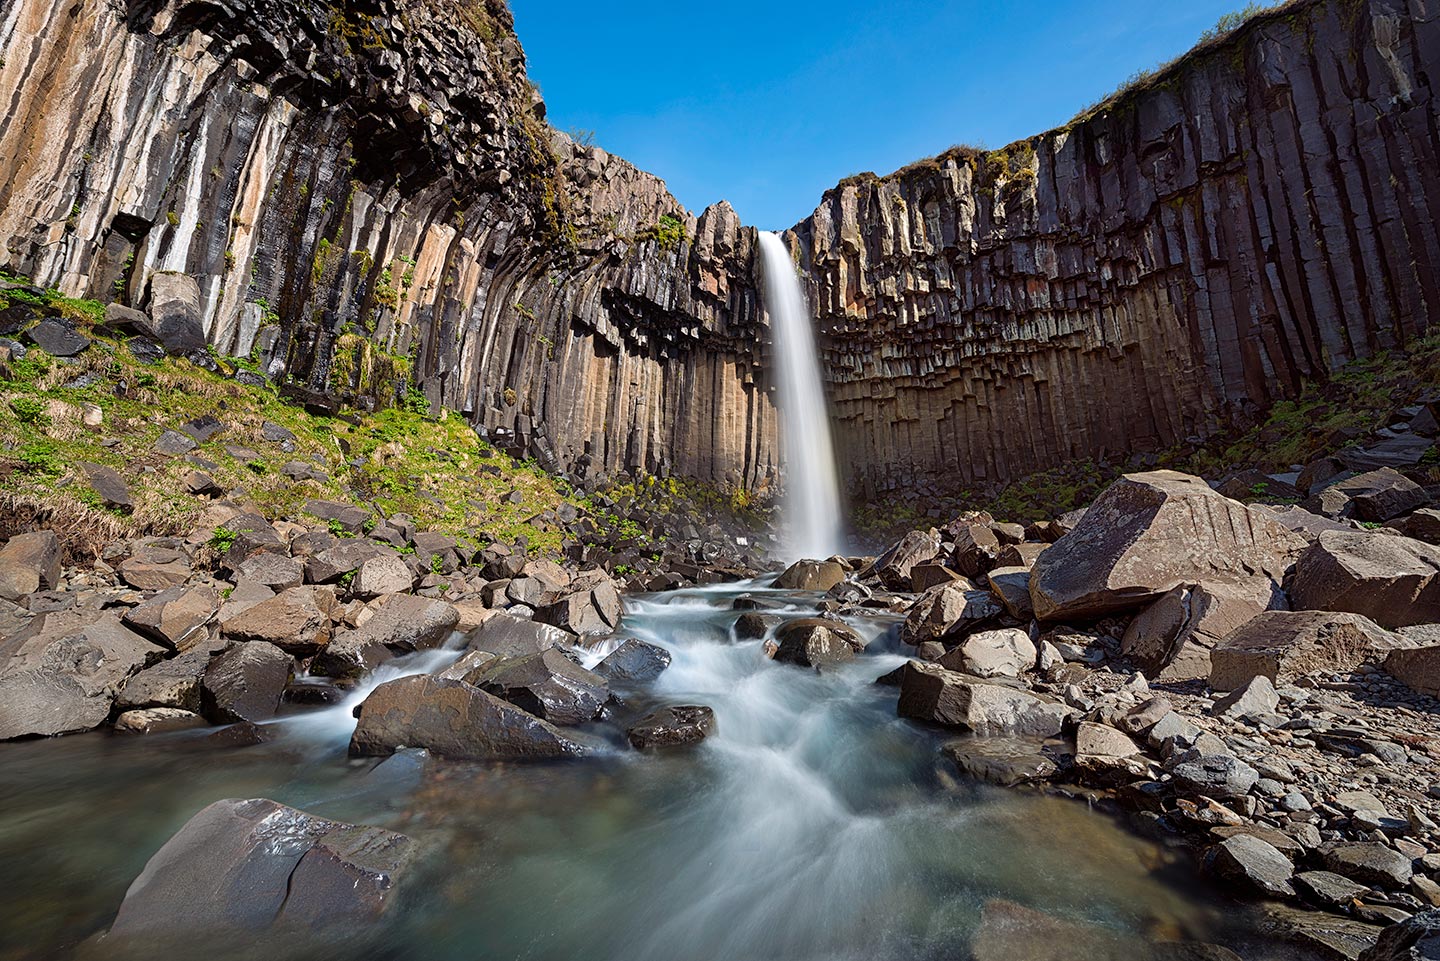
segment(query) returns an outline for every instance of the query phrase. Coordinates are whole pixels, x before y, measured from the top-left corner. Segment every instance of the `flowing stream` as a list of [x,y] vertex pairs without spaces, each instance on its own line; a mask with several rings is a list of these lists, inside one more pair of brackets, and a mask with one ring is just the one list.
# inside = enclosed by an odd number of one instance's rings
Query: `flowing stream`
[[761,231],[759,238],[764,264],[765,298],[774,336],[786,474],[786,501],[787,551],[791,559],[828,557],[843,550],[839,486],[829,419],[810,313],[789,250],[777,234]]
[[[590,735],[614,749],[581,761],[535,764],[461,764],[399,756],[382,762],[345,756],[353,703],[292,714],[269,725],[275,740],[255,747],[219,751],[199,732],[135,738],[101,733],[0,746],[0,871],[0,959],[54,957],[108,925],[128,885],[159,845],[205,804],[224,797],[267,796],[327,817],[386,826],[416,838],[424,852],[385,923],[339,941],[264,943],[247,937],[208,943],[176,922],[192,957],[200,944],[211,961],[247,958],[526,959],[530,961],[872,961],[964,958],[980,910],[990,898],[1010,899],[1062,917],[1150,937],[1214,935],[1216,912],[1187,885],[1192,870],[1077,804],[967,784],[936,753],[943,735],[895,718],[895,689],[872,683],[903,660],[893,617],[851,620],[873,643],[857,660],[825,675],[766,659],[759,640],[735,642],[736,603],[809,615],[818,597],[772,591],[763,581],[628,599],[622,633],[587,655],[592,662],[627,635],[660,644],[673,654],[673,665],[648,689],[623,692],[618,721],[662,703],[708,703],[717,713],[718,733],[696,749],[644,755],[624,747],[616,727],[597,723]],[[384,675],[437,668],[456,654],[442,650],[386,667]],[[111,957],[104,941],[85,947],[85,957]]]

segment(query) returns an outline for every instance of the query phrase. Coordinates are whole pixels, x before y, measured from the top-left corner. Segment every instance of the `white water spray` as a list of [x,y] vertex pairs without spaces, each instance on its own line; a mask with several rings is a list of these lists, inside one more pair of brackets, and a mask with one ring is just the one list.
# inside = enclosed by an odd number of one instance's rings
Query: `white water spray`
[[777,234],[761,231],[759,238],[764,262],[766,306],[769,311],[776,350],[787,477],[786,486],[787,552],[794,558],[824,558],[843,550],[838,481],[828,416],[811,319],[789,250]]

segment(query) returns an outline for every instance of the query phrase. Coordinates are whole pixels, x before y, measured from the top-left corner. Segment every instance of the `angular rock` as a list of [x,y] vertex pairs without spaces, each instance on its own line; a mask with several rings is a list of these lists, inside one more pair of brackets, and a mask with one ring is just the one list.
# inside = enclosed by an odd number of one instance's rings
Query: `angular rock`
[[414,576],[400,556],[386,554],[370,558],[362,563],[352,584],[352,591],[356,596],[368,598],[408,591],[414,586]]
[[73,322],[63,317],[53,317],[44,319],[26,331],[26,337],[38,347],[55,357],[72,357],[84,352],[92,343],[89,338],[80,333]]
[[1260,778],[1253,767],[1229,754],[1213,754],[1176,764],[1171,771],[1177,791],[1187,796],[1197,795],[1221,800],[1244,797]]
[[1360,883],[1395,890],[1405,890],[1413,874],[1412,859],[1385,845],[1373,842],[1343,842],[1326,845],[1320,852],[1325,869]]
[[1268,677],[1260,673],[1215,703],[1211,711],[1213,716],[1230,719],[1240,719],[1246,717],[1274,713],[1280,703],[1280,699]]
[[1383,929],[1373,946],[1360,955],[1359,961],[1440,961],[1440,911],[1431,910],[1417,914]]
[[585,669],[555,648],[516,658],[503,658],[493,663],[482,672],[467,678],[473,685],[553,724],[571,726],[586,723],[597,718],[609,697],[608,683],[604,677]]
[[1042,742],[1036,739],[972,736],[945,742],[941,748],[942,754],[953,762],[962,773],[982,782],[1007,787],[1047,780],[1058,772],[1057,764],[1042,753]]
[[276,714],[284,690],[290,679],[293,666],[290,656],[276,646],[262,641],[249,641],[236,644],[214,659],[207,668],[202,678],[202,711],[213,723],[229,723],[268,720]]
[[1210,682],[1216,690],[1232,690],[1259,675],[1282,685],[1314,672],[1350,672],[1367,660],[1394,648],[1398,637],[1361,615],[1311,611],[1270,611],[1255,617],[1227,636],[1212,652]]
[[114,725],[116,732],[138,734],[156,734],[207,726],[206,720],[198,714],[181,709],[164,707],[125,711],[116,718]]
[[941,544],[939,531],[911,531],[878,558],[871,569],[886,587],[892,590],[902,591],[909,588],[912,568],[916,565],[934,560],[940,554]]
[[1025,567],[998,567],[988,572],[987,582],[991,591],[1001,602],[1010,616],[1022,621],[1028,621],[1033,617],[1034,611],[1029,589],[1030,571]]
[[1335,910],[1343,910],[1353,901],[1369,891],[1367,886],[1358,884],[1340,875],[1331,872],[1318,870],[1297,873],[1293,880],[1295,888],[1305,900],[1324,908]]
[[1434,697],[1440,697],[1440,645],[1391,651],[1382,663],[1385,671],[1414,691]]
[[1290,860],[1272,845],[1252,835],[1241,834],[1229,838],[1210,850],[1207,859],[1207,867],[1214,875],[1260,896],[1291,897],[1295,892],[1291,881],[1294,871]]
[[773,586],[780,589],[824,592],[845,580],[845,570],[840,564],[832,561],[801,560],[787,568],[775,581]]
[[937,666],[910,661],[904,666],[900,685],[901,689],[897,712],[902,717],[968,730],[981,735],[1005,734],[1038,737],[1051,737],[1059,734],[1072,710],[1066,706],[1049,701],[1030,693],[977,680]]
[[304,583],[305,567],[299,560],[274,551],[267,551],[253,554],[243,560],[236,569],[236,575],[279,592],[298,587]]
[[201,307],[201,293],[199,285],[194,278],[184,274],[168,272],[157,272],[151,276],[149,287],[149,313],[155,338],[162,344],[166,353],[173,356],[204,350],[206,344]]
[[989,591],[967,590],[962,587],[963,581],[953,585],[943,585],[933,589],[920,597],[911,608],[902,630],[902,641],[914,645],[963,633],[994,619],[1004,610]]
[[991,527],[977,523],[951,525],[946,531],[953,536],[954,544],[953,557],[956,568],[963,575],[970,578],[981,578],[993,568],[1001,548],[1000,541]]
[[614,585],[607,580],[588,590],[578,591],[536,611],[535,619],[582,636],[589,635],[608,634],[618,627],[621,620],[622,606]]
[[194,575],[189,560],[183,552],[170,548],[151,546],[140,551],[120,563],[117,569],[125,583],[139,590],[150,591],[163,591],[186,583]]
[[224,636],[234,640],[267,642],[287,653],[302,657],[314,654],[329,643],[331,635],[331,618],[321,604],[314,587],[293,587],[255,605],[226,621],[223,627]]
[[81,466],[87,476],[91,487],[99,497],[104,506],[119,511],[128,513],[133,510],[134,504],[132,496],[127,484],[115,469],[107,466],[82,462]]
[[197,445],[193,438],[183,433],[172,430],[164,430],[152,447],[157,452],[173,456],[184,455],[194,450]]
[[393,680],[377,687],[359,708],[358,723],[349,745],[352,756],[389,755],[401,747],[420,747],[440,757],[476,760],[531,759],[581,756],[589,752],[586,746],[548,723],[503,700],[462,681],[416,675]]
[[802,618],[784,622],[775,632],[776,647],[775,660],[821,670],[851,659],[865,647],[865,641],[851,628],[842,622],[823,618]]
[[714,734],[716,726],[713,710],[707,706],[677,705],[666,707],[645,716],[627,730],[627,737],[634,748],[641,750],[695,744]]
[[969,636],[958,646],[941,657],[938,662],[943,668],[983,678],[1000,677],[1016,677],[1034,668],[1038,652],[1026,631],[1015,629],[1000,629],[976,633]]
[[123,622],[129,627],[157,642],[176,651],[187,651],[209,635],[208,625],[215,620],[220,604],[219,596],[208,585],[198,585],[191,587],[179,586],[170,588],[159,593],[122,615]]
[[213,655],[208,645],[201,645],[177,657],[162,661],[139,672],[127,680],[115,700],[115,707],[120,710],[156,708],[172,708],[198,714],[202,709],[202,678]]
[[75,626],[73,621],[62,622],[63,626],[50,630],[49,625],[20,643],[0,675],[0,741],[29,736],[51,736],[88,730],[106,720],[117,693],[129,678],[162,658],[165,650],[126,628],[115,614],[107,613],[92,622]]
[[1362,521],[1383,522],[1402,515],[1427,504],[1429,500],[1423,488],[1392,468],[1386,467],[1336,481],[1314,494],[1305,504],[1306,509],[1331,518],[1343,518],[1354,517]]
[[514,657],[535,653],[555,647],[568,647],[574,644],[576,637],[554,626],[534,622],[503,613],[496,613],[465,637],[467,648],[489,652],[504,657]]
[[347,931],[382,914],[393,899],[395,887],[415,853],[411,839],[380,828],[355,826],[320,818],[266,799],[221,800],[200,811],[157,851],[128,890],[106,940],[122,941],[131,937],[190,934],[226,930],[259,931],[274,927],[311,931],[319,927]]
[[1075,529],[1038,557],[1032,570],[1031,593],[1037,617],[1049,621],[1102,616],[1109,613],[1136,609],[1181,585],[1233,584],[1263,579],[1277,586],[1294,554],[1304,542],[1264,514],[1221,496],[1198,478],[1170,471],[1127,475],[1109,487],[1087,511]]
[[1440,548],[1409,538],[1364,532],[1324,531],[1298,558],[1289,591],[1296,608],[1362,614],[1384,627],[1391,628],[1440,621]]
[[16,602],[38,590],[53,590],[58,586],[62,572],[61,564],[62,552],[58,537],[51,531],[46,530],[13,535],[0,550],[0,599]]
[[1122,638],[1121,652],[1136,661],[1149,679],[1169,683],[1205,678],[1210,672],[1213,650],[1220,640],[1283,599],[1272,583],[1262,578],[1234,583],[1216,583],[1209,586],[1182,585],[1173,589],[1152,603],[1131,620]]
[[1125,758],[1140,754],[1140,748],[1125,734],[1108,726],[1082,720],[1076,731],[1076,756],[1084,756],[1114,758]]
[[305,562],[306,579],[312,583],[322,584],[336,582],[343,576],[359,569],[366,561],[391,552],[366,541],[350,540],[325,549],[307,558]]
[[659,676],[671,663],[671,654],[663,648],[633,638],[628,639],[603,659],[595,668],[595,673],[611,682],[632,683],[648,682]]
[[737,618],[734,627],[734,636],[737,641],[758,639],[766,636],[771,630],[783,623],[783,618],[778,615],[766,614],[755,612],[748,612]]
[[949,584],[955,584],[966,590],[973,589],[973,584],[970,583],[957,572],[939,563],[915,564],[911,569],[910,592],[923,593],[934,587]]

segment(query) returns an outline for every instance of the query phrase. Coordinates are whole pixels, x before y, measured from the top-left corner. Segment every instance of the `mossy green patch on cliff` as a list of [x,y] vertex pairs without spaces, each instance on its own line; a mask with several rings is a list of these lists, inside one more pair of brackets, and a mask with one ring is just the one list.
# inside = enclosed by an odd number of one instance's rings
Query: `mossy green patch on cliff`
[[[120,343],[92,330],[96,344],[72,362],[63,362],[31,347],[24,360],[7,363],[0,390],[0,509],[45,514],[81,531],[89,524],[107,537],[187,532],[197,523],[207,501],[186,493],[185,478],[193,469],[206,471],[235,500],[273,518],[298,517],[305,499],[343,500],[411,514],[421,527],[472,540],[526,541],[534,551],[558,552],[564,532],[537,516],[564,503],[583,503],[564,482],[493,449],[458,415],[428,416],[429,404],[401,404],[375,414],[315,415],[285,401],[272,387],[243,384],[231,375],[252,365],[233,358],[218,358],[219,371],[211,372],[183,358],[168,358],[145,367]],[[402,383],[408,380],[408,359],[392,357],[355,335],[342,335],[338,352],[354,381]],[[136,507],[123,516],[100,506],[81,464],[113,466],[127,478]],[[154,449],[161,434],[207,414],[218,419],[226,428],[186,456],[170,456]],[[293,450],[264,439],[266,423],[281,426],[294,435]],[[315,473],[309,480],[291,480],[298,464]]]
[[661,248],[667,250],[678,247],[688,239],[688,233],[684,221],[675,216],[667,214],[661,216],[656,224],[642,230],[637,233],[634,239],[638,242],[653,240],[657,242]]

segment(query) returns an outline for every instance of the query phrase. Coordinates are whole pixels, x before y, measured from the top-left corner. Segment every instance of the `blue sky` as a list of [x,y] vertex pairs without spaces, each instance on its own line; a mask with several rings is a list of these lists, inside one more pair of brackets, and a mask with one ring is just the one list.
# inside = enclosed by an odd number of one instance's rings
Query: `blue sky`
[[563,130],[592,130],[596,143],[665,179],[672,192],[695,213],[719,199],[729,200],[747,224],[781,230],[806,217],[836,180],[866,169],[882,174],[960,142],[995,148],[1058,125],[1117,87],[1134,72],[1181,54],[1224,13],[1245,5],[1237,0],[910,0],[805,2],[642,0],[604,4],[593,0],[510,0],[533,80],[543,89],[551,123]]

